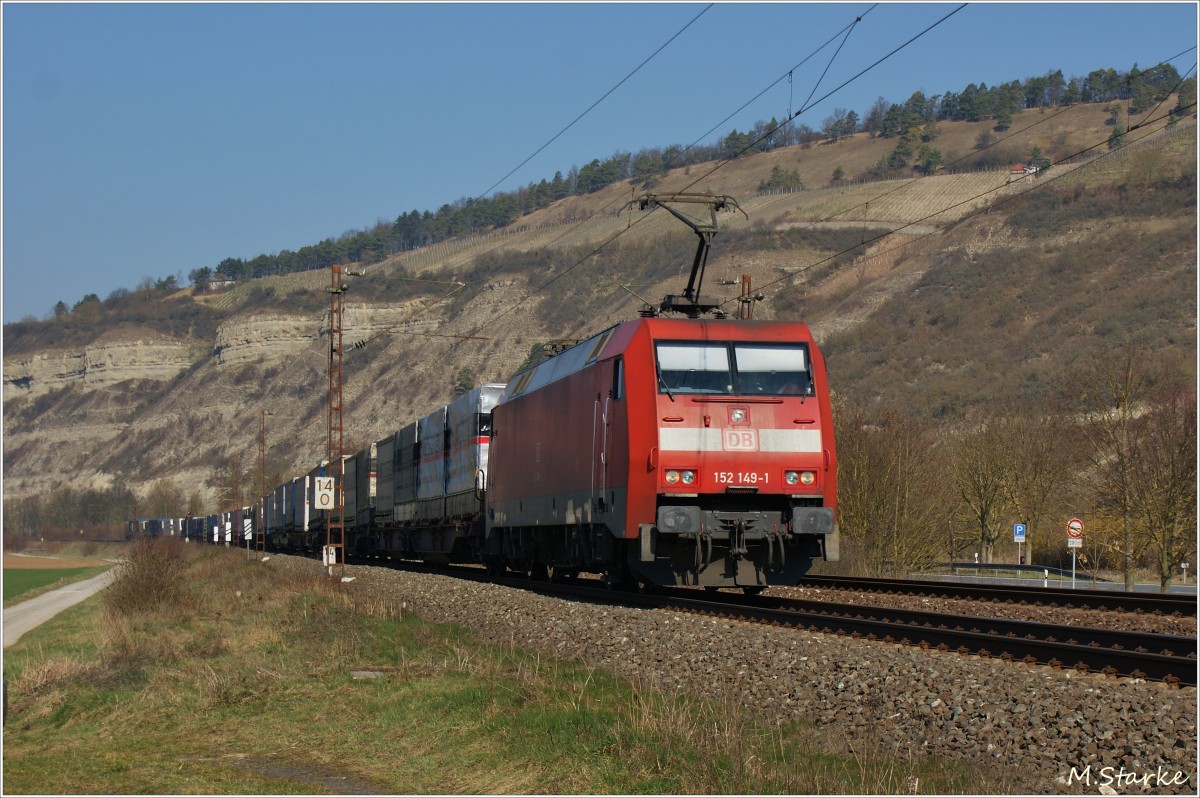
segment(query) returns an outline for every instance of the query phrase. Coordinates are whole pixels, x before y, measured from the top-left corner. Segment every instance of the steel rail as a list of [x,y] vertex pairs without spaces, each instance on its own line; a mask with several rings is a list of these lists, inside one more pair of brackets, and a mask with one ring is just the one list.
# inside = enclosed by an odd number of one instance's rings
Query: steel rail
[[827,632],[1009,660],[1169,682],[1174,684],[1197,686],[1196,639],[1182,636],[1123,632],[1039,623],[862,606],[722,594],[716,602],[712,596],[697,599],[692,591],[667,591],[656,597],[664,602],[661,606]]
[[804,578],[797,587],[820,587],[877,592],[892,592],[913,595],[935,595],[956,598],[970,598],[983,600],[1019,602],[1057,606],[1188,616],[1197,616],[1197,597],[1154,593],[1135,593],[1113,590],[1028,587],[1015,585],[989,585],[931,580],[913,580],[820,576],[809,576]]
[[672,610],[910,646],[1051,667],[1164,682],[1177,686],[1197,687],[1197,639],[1183,636],[1128,632],[886,608],[681,589],[629,592],[600,586],[590,580],[557,582],[533,580],[523,574],[489,575],[477,568],[442,565],[436,569],[411,561],[359,560],[359,564],[418,571],[512,587],[555,597],[632,607]]

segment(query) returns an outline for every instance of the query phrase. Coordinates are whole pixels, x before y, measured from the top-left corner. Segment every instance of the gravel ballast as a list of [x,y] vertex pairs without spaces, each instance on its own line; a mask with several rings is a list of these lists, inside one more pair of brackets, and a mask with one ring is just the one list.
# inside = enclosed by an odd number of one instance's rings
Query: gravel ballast
[[[541,596],[521,590],[448,577],[372,566],[347,566],[348,587],[428,620],[468,626],[483,640],[583,662],[666,692],[679,691],[742,704],[765,723],[800,720],[862,749],[902,757],[927,755],[994,764],[1009,776],[1004,785],[979,785],[979,792],[1195,794],[1197,771],[1196,691],[1136,680],[1085,674],[809,632],[768,627],[666,611],[595,605]],[[273,567],[319,571],[317,563],[302,558],[272,557]]]

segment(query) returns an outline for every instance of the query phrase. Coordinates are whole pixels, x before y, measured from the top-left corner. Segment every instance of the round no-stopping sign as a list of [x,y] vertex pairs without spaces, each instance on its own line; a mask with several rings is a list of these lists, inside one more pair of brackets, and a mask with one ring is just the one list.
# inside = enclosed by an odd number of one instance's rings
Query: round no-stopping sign
[[1083,524],[1080,519],[1074,518],[1069,522],[1067,530],[1069,538],[1081,538],[1083,533]]

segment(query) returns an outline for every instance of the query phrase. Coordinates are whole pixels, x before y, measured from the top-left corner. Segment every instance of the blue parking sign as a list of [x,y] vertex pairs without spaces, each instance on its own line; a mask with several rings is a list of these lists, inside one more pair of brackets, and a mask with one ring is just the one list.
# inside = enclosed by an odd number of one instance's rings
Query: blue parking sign
[[1025,542],[1026,530],[1026,525],[1022,523],[1015,523],[1013,526],[1014,542],[1021,543]]

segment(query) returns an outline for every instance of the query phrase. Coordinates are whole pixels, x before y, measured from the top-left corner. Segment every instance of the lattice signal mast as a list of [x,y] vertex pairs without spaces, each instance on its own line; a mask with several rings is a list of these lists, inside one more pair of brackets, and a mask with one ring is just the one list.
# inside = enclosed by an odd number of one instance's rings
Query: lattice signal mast
[[260,510],[255,527],[255,547],[257,554],[261,556],[265,555],[265,527],[267,519],[267,511],[265,465],[266,436],[265,427],[265,408],[259,408],[258,455],[259,453]]
[[344,572],[345,510],[345,493],[344,486],[345,472],[343,456],[344,443],[343,432],[343,369],[342,322],[344,285],[342,281],[342,266],[336,263],[331,267],[330,308],[330,349],[329,372],[327,472],[326,476],[335,478],[333,507],[326,512],[327,528],[325,558],[329,576],[341,578]]

